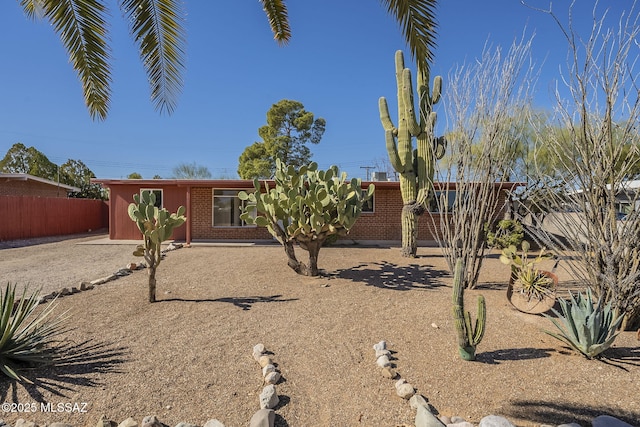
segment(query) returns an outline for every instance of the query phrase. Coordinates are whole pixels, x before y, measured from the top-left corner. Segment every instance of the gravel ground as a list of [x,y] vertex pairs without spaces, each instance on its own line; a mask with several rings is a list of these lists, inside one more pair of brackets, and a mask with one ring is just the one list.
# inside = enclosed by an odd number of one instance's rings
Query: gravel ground
[[58,290],[63,287],[78,287],[82,281],[89,281],[107,276],[123,268],[130,262],[140,262],[141,258],[132,255],[137,244],[86,244],[109,239],[107,234],[87,234],[86,235],[67,237],[50,237],[34,239],[0,242],[0,277],[4,283],[9,282],[15,283],[20,286],[26,286],[30,289],[41,289],[41,294],[47,294]]
[[[8,423],[22,417],[40,423],[65,422],[75,426],[95,426],[102,415],[118,423],[131,416],[140,423],[144,416],[155,415],[170,427],[182,421],[201,425],[215,417],[229,427],[247,426],[258,406],[258,396],[263,387],[260,368],[251,355],[254,344],[264,343],[284,376],[277,388],[281,401],[276,410],[276,426],[355,426],[388,427],[413,425],[414,410],[395,394],[394,381],[384,378],[376,365],[373,344],[386,339],[398,372],[442,415],[459,415],[476,424],[487,414],[503,415],[522,427],[575,422],[588,427],[590,418],[606,413],[640,426],[640,349],[634,332],[622,332],[605,360],[586,360],[541,331],[552,327],[547,319],[518,312],[505,299],[509,270],[494,257],[486,259],[479,289],[465,292],[468,309],[475,314],[475,296],[481,292],[487,299],[487,328],[476,362],[463,362],[457,355],[455,331],[451,316],[451,278],[438,248],[420,248],[418,259],[400,258],[399,248],[329,247],[321,250],[318,264],[326,273],[317,279],[298,276],[286,266],[286,259],[279,246],[217,247],[196,246],[170,252],[158,269],[158,303],[148,304],[145,271],[58,300],[58,312],[68,311],[70,330],[62,336],[73,358],[61,365],[32,371],[33,386],[0,380],[0,396],[4,402],[38,406],[32,414],[9,412],[0,415]],[[0,250],[0,275],[7,280],[57,288],[110,274],[132,260],[133,246],[78,244],[96,236]],[[42,412],[41,402],[83,404],[86,412]]]

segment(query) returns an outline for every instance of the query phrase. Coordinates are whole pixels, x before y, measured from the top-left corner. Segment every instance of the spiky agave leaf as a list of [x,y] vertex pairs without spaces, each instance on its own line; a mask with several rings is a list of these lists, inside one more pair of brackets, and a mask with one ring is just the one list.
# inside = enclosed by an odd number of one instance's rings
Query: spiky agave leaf
[[52,364],[60,357],[54,338],[58,334],[63,331],[64,313],[51,319],[51,314],[57,305],[53,299],[39,314],[35,312],[39,304],[38,291],[28,294],[26,286],[20,298],[16,300],[16,284],[7,283],[4,293],[0,293],[0,308],[2,312],[0,316],[0,372],[9,377],[18,381],[31,382],[21,373],[25,367]]
[[560,333],[545,331],[544,332],[563,342],[590,359],[598,356],[612,345],[618,334],[618,329],[623,319],[623,315],[616,316],[612,313],[611,304],[604,305],[601,297],[594,306],[591,292],[588,288],[585,296],[578,292],[577,299],[570,292],[570,302],[560,300],[562,313],[552,309],[558,320],[544,314],[556,327]]

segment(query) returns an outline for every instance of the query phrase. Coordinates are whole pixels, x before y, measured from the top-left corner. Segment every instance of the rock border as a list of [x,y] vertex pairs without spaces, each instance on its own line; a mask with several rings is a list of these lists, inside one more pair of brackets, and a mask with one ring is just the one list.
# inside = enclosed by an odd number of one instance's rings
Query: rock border
[[[383,340],[373,345],[375,353],[376,362],[382,376],[395,381],[395,389],[398,396],[409,401],[410,406],[416,410],[415,427],[476,427],[475,425],[458,416],[449,417],[445,416],[437,416],[438,411],[429,404],[427,398],[422,395],[416,393],[416,389],[397,372],[397,368],[392,362],[392,353],[387,347],[387,342]],[[633,427],[633,426],[612,416],[606,415],[601,415],[594,418],[591,422],[593,427]],[[516,427],[512,422],[502,416],[494,415],[489,415],[482,418],[477,427]],[[559,425],[556,427],[581,427],[581,425],[574,422]],[[543,424],[539,427],[555,427]],[[406,424],[398,427],[411,427]],[[433,328],[438,326],[432,324]]]
[[[90,281],[83,281],[76,287],[64,287],[58,290],[39,297],[39,304],[41,304],[69,295],[94,289],[95,287],[131,274],[137,270],[142,270],[147,268],[147,265],[143,262],[131,262],[124,267],[113,273],[107,276]],[[166,248],[161,251],[162,257],[164,258],[168,252],[176,250],[185,247],[191,247],[180,243],[171,242]]]

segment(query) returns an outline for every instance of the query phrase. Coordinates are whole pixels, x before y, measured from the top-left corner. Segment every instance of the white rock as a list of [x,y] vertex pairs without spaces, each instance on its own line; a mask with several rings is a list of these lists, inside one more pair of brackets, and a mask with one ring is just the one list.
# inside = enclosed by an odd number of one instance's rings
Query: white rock
[[418,394],[414,394],[410,399],[409,401],[411,408],[416,409],[418,409],[418,407],[423,406],[428,408],[428,404],[427,401],[422,395]]
[[255,413],[252,417],[250,421],[249,427],[273,427],[275,423],[275,412],[271,409],[261,409]]
[[379,367],[383,368],[386,367],[391,366],[391,363],[388,356],[387,355],[383,355],[379,357],[378,357],[376,361],[376,363]]
[[132,418],[130,417],[126,419],[119,424],[118,427],[137,427],[138,425],[138,423]]
[[205,423],[203,427],[225,427],[224,424],[216,419],[211,419]]
[[270,364],[263,367],[262,372],[263,377],[266,377],[266,375],[272,372],[274,372],[276,371],[276,367],[274,365]]
[[264,376],[264,380],[265,384],[275,384],[280,380],[281,376],[280,372],[275,371],[271,372]]
[[387,342],[383,341],[378,342],[380,343],[374,344],[373,349],[377,351],[378,350],[385,350],[386,348],[386,343]]
[[260,409],[272,409],[279,404],[279,398],[277,395],[275,385],[270,384],[265,386],[260,394],[259,398],[260,402]]
[[383,349],[385,350],[376,350],[376,358],[377,358],[384,355],[389,356],[390,356],[391,352],[389,350]]
[[398,374],[397,373],[391,366],[387,366],[387,367],[382,368],[381,373],[383,377],[391,379],[395,379],[396,378]]
[[480,420],[479,427],[517,427],[505,418],[500,416],[494,415],[488,415]]
[[265,350],[265,346],[262,344],[258,344],[253,347],[253,356],[256,361],[259,361],[259,358],[264,355]]
[[399,396],[404,399],[408,400],[415,394],[415,390],[413,386],[409,383],[405,383],[396,388],[397,394]]
[[606,415],[600,415],[592,420],[592,427],[634,427],[627,423],[612,416]]
[[421,406],[417,408],[415,420],[415,427],[442,427],[446,426],[427,408],[429,407]]
[[263,368],[268,365],[272,365],[273,363],[270,357],[265,355],[263,355],[259,357],[258,362],[260,365]]

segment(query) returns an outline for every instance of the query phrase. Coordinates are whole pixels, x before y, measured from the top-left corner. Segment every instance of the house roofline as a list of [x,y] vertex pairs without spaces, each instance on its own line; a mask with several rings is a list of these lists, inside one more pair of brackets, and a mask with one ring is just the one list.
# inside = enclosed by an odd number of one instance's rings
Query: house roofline
[[82,190],[79,188],[61,183],[43,178],[23,173],[0,173],[0,179],[8,181],[34,181],[46,184],[55,187],[59,187],[71,192],[78,192]]
[[[241,189],[248,188],[253,188],[253,180],[233,179],[234,180],[222,179],[100,179],[92,178],[90,182],[100,184],[104,186],[117,185],[133,185],[149,187],[160,186],[175,185],[179,187],[214,186],[217,188]],[[397,181],[362,181],[362,187],[367,187],[372,184],[379,188],[399,188],[401,182]],[[510,190],[528,185],[523,182],[496,182],[493,186],[500,190]],[[435,182],[434,187],[438,190],[442,190],[446,188],[450,190],[455,190],[458,185],[454,182],[445,183],[443,182]],[[258,180],[263,188],[266,182],[271,187],[275,186],[274,180]],[[473,183],[464,183],[467,185],[473,185]]]

